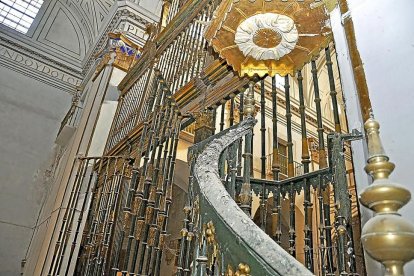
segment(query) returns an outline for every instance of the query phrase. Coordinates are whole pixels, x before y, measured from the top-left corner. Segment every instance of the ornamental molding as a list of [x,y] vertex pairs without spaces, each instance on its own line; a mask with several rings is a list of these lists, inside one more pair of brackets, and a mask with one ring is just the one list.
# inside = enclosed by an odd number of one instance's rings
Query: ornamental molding
[[215,11],[213,17],[205,31],[204,36],[214,51],[232,67],[241,77],[246,75],[250,77],[256,76],[263,77],[267,75],[272,76],[278,74],[282,76],[292,75],[317,56],[321,49],[325,48],[332,39],[332,32],[329,21],[329,16],[325,2],[313,0],[293,0],[289,1],[271,0],[223,0]]
[[[138,14],[128,9],[122,9],[119,10],[114,14],[109,23],[99,37],[93,48],[93,50],[89,53],[82,71],[82,75],[85,76],[92,70],[92,72],[96,64],[96,57],[99,52],[103,51],[108,44],[108,34],[118,32],[127,34],[132,25],[136,28],[140,24],[145,31],[145,26],[153,22],[145,19]],[[124,21],[128,21],[127,25]],[[124,31],[124,27],[128,28]]]
[[24,37],[11,31],[3,32],[0,33],[0,64],[12,70],[23,74],[37,80],[72,94],[76,91],[76,87],[87,81],[101,60],[97,60],[97,54],[105,49],[108,45],[108,33],[117,31],[124,34],[135,43],[142,44],[145,42],[145,37],[140,37],[141,34],[145,33],[145,25],[156,20],[156,16],[146,11],[139,11],[139,5],[127,2],[121,3],[116,2],[113,7],[107,15],[106,24],[102,24],[101,31],[95,38],[95,42],[83,60],[78,67],[66,64],[64,58],[60,59],[42,49],[40,44],[29,37]]
[[76,86],[80,85],[82,81],[78,76],[69,73],[49,64],[42,62],[42,59],[35,55],[29,55],[22,53],[7,46],[0,44],[0,64],[7,68],[31,77],[32,78],[58,88],[69,93],[74,94]]

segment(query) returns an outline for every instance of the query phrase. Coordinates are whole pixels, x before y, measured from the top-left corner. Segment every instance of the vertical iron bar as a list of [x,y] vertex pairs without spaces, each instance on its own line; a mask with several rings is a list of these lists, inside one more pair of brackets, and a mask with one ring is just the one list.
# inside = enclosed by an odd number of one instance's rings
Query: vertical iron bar
[[296,257],[296,234],[295,225],[296,227],[295,220],[295,208],[296,206],[295,201],[296,195],[295,197],[296,191],[295,193],[293,182],[290,183],[289,196],[289,204],[290,208],[289,212],[290,216],[289,223],[289,253],[294,257]]
[[[265,122],[266,118],[266,113],[265,86],[265,82],[263,78],[260,82],[261,87],[260,100],[261,126],[260,130],[261,134],[261,178],[266,180],[266,126]],[[264,230],[266,229],[266,207],[267,197],[266,190],[264,182],[262,185],[262,189],[259,195],[260,199],[260,213],[261,229]]]
[[[278,148],[278,127],[277,98],[276,79],[275,75],[272,79],[272,120],[273,126],[272,149],[272,166],[273,180],[278,181],[279,179],[280,168]],[[274,200],[272,211],[272,221],[276,226],[276,231],[277,232],[273,233],[275,241],[281,246],[281,236],[282,232],[281,227],[281,187],[278,183],[274,196],[273,194]]]
[[[82,205],[78,219],[76,228],[75,233],[70,251],[70,252],[65,273],[65,275],[68,275],[70,264],[72,260],[75,248],[77,244],[77,239],[79,234],[82,221],[88,199],[88,196],[93,177],[94,172],[93,168],[94,168],[96,163],[96,159],[93,159],[93,165],[92,165],[87,186],[85,192],[85,197],[82,203]],[[87,162],[89,161],[88,159]]]
[[[304,180],[304,220],[305,248],[304,250],[305,254],[305,265],[310,271],[314,272],[313,257],[313,250],[312,227],[312,209],[310,183],[308,183],[306,177]],[[301,157],[303,166],[304,174],[309,173],[309,168],[310,158],[307,138],[306,115],[306,108],[304,98],[303,83],[303,79],[302,72],[299,70],[297,73],[300,107],[299,106],[301,122],[302,146],[302,153]]]
[[339,115],[338,106],[337,95],[333,70],[333,63],[331,59],[331,53],[330,48],[329,46],[325,48],[326,64],[328,71],[329,82],[330,88],[330,94],[332,102],[334,119],[335,127],[335,131],[340,133],[341,132],[341,128]]
[[[325,147],[324,138],[324,131],[322,117],[321,104],[321,100],[319,91],[318,74],[316,62],[317,61],[313,60],[311,62],[313,82],[314,88],[316,109],[317,117],[319,148],[319,168],[326,168],[327,164]],[[333,273],[333,262],[331,229],[330,210],[330,189],[328,184],[322,192],[324,216],[324,220],[325,236],[327,253],[328,269],[328,273]]]
[[232,96],[230,100],[230,106],[229,121],[229,125],[230,127],[234,125],[234,96]]
[[220,125],[220,132],[224,130],[224,125],[225,125],[224,121],[225,115],[225,109],[226,101],[223,100],[221,107]]
[[[240,206],[243,211],[249,216],[251,215],[251,186],[250,181],[251,175],[252,145],[253,131],[250,131],[245,137],[245,151],[243,155],[244,159],[243,174],[243,182],[240,195],[239,197],[240,201]],[[250,80],[248,92],[246,96],[244,107],[244,114],[249,117],[253,117],[255,105],[254,94],[254,82]]]
[[[237,175],[240,176],[242,175],[242,158],[243,142],[243,138],[240,138],[239,142],[237,160]],[[244,98],[244,92],[241,92],[239,95],[239,111],[238,109],[239,115],[239,122],[240,124],[243,120]]]
[[[285,77],[285,86],[284,84],[285,91],[286,113],[287,129],[287,133],[288,167],[288,176],[289,178],[294,176],[293,149],[292,134],[292,117],[290,99],[290,90],[289,77],[287,74]],[[296,241],[295,218],[295,202],[296,194],[293,188],[293,182],[290,185],[289,200],[290,204],[289,235],[289,252],[292,256],[296,257]]]

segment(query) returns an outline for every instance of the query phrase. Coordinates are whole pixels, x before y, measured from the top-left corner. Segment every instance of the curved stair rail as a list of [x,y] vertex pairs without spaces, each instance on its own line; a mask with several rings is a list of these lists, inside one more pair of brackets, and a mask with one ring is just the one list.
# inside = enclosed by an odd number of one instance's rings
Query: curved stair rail
[[189,197],[185,211],[187,216],[184,227],[181,232],[183,238],[181,244],[177,275],[195,275],[297,275],[304,276],[313,274],[274,241],[251,220],[232,198],[225,188],[219,175],[219,162],[220,156],[226,149],[239,141],[239,139],[251,132],[256,120],[250,116],[239,124],[221,132],[192,147],[189,152],[189,158],[191,165]]

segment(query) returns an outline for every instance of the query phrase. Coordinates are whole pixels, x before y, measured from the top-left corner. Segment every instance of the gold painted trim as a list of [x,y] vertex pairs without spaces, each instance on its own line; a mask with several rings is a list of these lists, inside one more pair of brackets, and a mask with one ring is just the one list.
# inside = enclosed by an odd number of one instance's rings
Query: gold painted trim
[[[349,54],[351,62],[358,95],[362,114],[363,121],[367,121],[370,117],[370,114],[372,110],[372,106],[370,98],[364,69],[362,60],[359,52],[357,46],[355,33],[353,21],[351,17],[345,16],[343,24],[346,38],[348,46]],[[339,6],[342,17],[349,12],[347,0],[339,0]]]

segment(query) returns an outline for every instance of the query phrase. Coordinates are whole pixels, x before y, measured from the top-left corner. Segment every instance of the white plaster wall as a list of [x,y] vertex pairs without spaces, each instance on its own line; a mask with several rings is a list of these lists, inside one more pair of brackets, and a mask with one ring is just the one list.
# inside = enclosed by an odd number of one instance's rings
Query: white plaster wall
[[99,118],[96,125],[93,138],[90,147],[88,151],[88,156],[99,156],[103,155],[106,143],[110,129],[112,121],[116,112],[118,102],[114,101],[104,101],[101,108]]
[[[350,14],[354,23],[357,44],[364,66],[369,90],[375,116],[381,124],[381,135],[384,146],[392,161],[397,165],[391,179],[408,187],[413,192],[414,186],[411,161],[414,154],[412,143],[414,132],[412,128],[414,121],[414,111],[412,107],[414,100],[413,86],[414,66],[414,30],[412,26],[413,20],[414,4],[413,0],[402,0],[398,1],[384,0],[369,1],[365,0],[348,0],[350,7]],[[402,211],[403,216],[414,223],[414,205],[411,201]],[[405,269],[406,275],[414,275],[414,262],[410,262]],[[357,163],[362,164],[365,157],[361,151],[354,156]],[[359,187],[367,184],[359,182]]]
[[141,0],[140,2],[139,0],[139,5],[149,11],[158,16],[160,16],[161,12],[162,6],[163,1],[157,0]]
[[45,182],[35,180],[44,176],[38,174],[38,170],[49,155],[61,121],[68,109],[71,101],[71,96],[67,93],[0,66],[0,275],[20,275],[20,262],[25,256],[41,205],[42,199],[46,191],[47,187],[37,184]]

